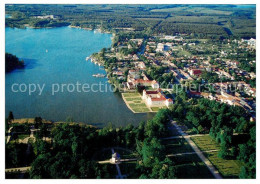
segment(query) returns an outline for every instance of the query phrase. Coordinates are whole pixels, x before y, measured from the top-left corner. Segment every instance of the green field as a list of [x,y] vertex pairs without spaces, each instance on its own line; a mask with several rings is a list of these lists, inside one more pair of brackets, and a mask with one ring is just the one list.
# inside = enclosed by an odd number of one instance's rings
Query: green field
[[177,55],[180,57],[184,56],[187,57],[191,56],[191,53],[185,50],[180,50]]
[[140,97],[140,94],[138,93],[122,93],[122,94],[125,98],[130,97]]
[[151,107],[152,111],[156,112],[159,111],[160,107]]
[[219,150],[220,146],[217,144],[215,140],[211,139],[212,138],[208,135],[204,135],[206,136],[197,136],[191,137],[191,138],[196,145],[203,151],[215,150]]
[[225,178],[238,178],[240,173],[240,169],[242,165],[243,167],[243,163],[238,160],[232,160],[222,159],[218,157],[218,153],[216,152],[213,152],[209,153],[204,153],[204,154],[218,170],[222,175]]
[[128,101],[140,101],[141,100],[140,97],[126,97],[125,99]]
[[[242,162],[241,162],[237,160],[227,159],[223,159],[218,157],[218,152],[212,152],[208,153],[203,153],[218,170],[224,178],[238,178],[240,171],[241,166],[243,165]],[[217,141],[212,140],[210,136],[208,135],[204,135],[206,136],[201,136],[193,137],[191,138],[199,148],[203,151],[215,150],[219,150],[220,148],[220,146],[215,142]]]

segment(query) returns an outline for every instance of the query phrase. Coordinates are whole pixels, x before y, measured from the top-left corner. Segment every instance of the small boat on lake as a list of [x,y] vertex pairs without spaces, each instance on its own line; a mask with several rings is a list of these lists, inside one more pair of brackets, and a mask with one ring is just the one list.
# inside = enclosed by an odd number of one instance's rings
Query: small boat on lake
[[105,77],[105,75],[103,74],[94,74],[91,76],[96,77]]
[[86,61],[90,59],[90,57],[86,57]]

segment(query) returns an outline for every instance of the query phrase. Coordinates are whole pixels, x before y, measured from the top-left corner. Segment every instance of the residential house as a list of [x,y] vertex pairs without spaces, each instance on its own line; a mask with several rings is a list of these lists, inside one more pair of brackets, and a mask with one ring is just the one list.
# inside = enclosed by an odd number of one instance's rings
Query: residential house
[[188,71],[191,76],[200,76],[202,74],[202,70],[200,69],[189,69]]

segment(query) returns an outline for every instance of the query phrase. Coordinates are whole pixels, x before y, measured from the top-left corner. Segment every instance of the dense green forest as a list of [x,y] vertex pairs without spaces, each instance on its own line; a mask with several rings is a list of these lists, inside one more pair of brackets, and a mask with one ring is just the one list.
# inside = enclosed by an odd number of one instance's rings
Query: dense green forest
[[[151,178],[174,178],[174,170],[172,162],[163,153],[164,148],[159,138],[168,134],[166,125],[168,121],[168,115],[165,111],[161,111],[151,120],[146,123],[142,122],[136,127],[129,125],[125,127],[115,128],[111,124],[101,130],[87,125],[69,125],[70,122],[48,126],[41,121],[41,118],[35,118],[35,123],[40,130],[36,134],[36,142],[31,142],[30,155],[26,154],[27,145],[15,142],[11,143],[6,146],[6,164],[7,168],[18,167],[22,165],[31,165],[30,178],[114,178],[114,166],[109,167],[107,164],[99,164],[96,162],[103,158],[98,155],[104,148],[115,147],[120,147],[134,150],[135,154],[143,164],[138,164],[136,169],[141,172],[130,171],[131,177],[137,178],[141,176]],[[18,131],[26,131],[32,125],[28,124],[13,124],[14,129]],[[41,139],[46,136],[50,126],[51,126],[51,131],[48,136],[52,138],[51,144]],[[166,163],[170,166],[167,170],[163,169]],[[148,176],[147,171],[152,171]],[[156,169],[152,167],[156,164]],[[153,159],[150,159],[152,155]],[[6,128],[8,129],[8,124]]]
[[[245,8],[234,5],[6,5],[6,13],[12,15],[11,18],[6,18],[6,26],[11,27],[18,27],[22,28],[26,25],[34,27],[56,27],[68,25],[78,26],[93,29],[98,28],[109,31],[120,31],[125,28],[133,28],[136,32],[140,31],[148,33],[158,34],[162,33],[167,34],[183,33],[202,38],[238,37],[250,38],[251,37],[255,38],[256,25],[256,21],[255,17],[256,11],[255,7]],[[34,18],[39,15],[54,15],[57,17],[53,19],[48,18],[44,19]]]
[[9,72],[17,68],[23,68],[24,66],[24,61],[20,61],[16,56],[8,53],[5,53],[5,72]]

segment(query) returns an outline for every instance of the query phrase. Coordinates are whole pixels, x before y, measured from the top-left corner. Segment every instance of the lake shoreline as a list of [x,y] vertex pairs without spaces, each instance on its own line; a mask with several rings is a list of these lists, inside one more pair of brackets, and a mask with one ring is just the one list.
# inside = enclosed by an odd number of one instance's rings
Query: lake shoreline
[[[43,119],[42,118],[42,123],[45,124],[67,124],[72,125],[87,126],[100,129],[99,128],[91,124],[87,124],[82,122],[77,122],[71,121],[73,122],[59,121],[54,121]],[[30,124],[34,124],[35,122],[35,118],[17,118],[19,119],[15,119],[9,124],[23,124],[27,123]]]
[[[16,118],[33,117],[39,117],[55,121],[66,121],[66,117],[71,117],[77,122],[81,122],[99,127],[104,127],[110,122],[117,127],[124,126],[130,123],[136,126],[142,121],[146,121],[154,116],[147,114],[135,114],[128,109],[121,96],[111,91],[101,91],[85,93],[77,93],[76,89],[74,93],[70,93],[67,89],[62,93],[56,93],[52,96],[52,84],[76,84],[77,80],[81,84],[97,85],[101,83],[104,86],[108,85],[108,89],[111,84],[107,84],[108,79],[104,78],[96,78],[91,75],[104,72],[104,68],[87,61],[86,57],[98,52],[103,48],[112,47],[111,34],[102,33],[97,35],[92,31],[75,29],[71,29],[67,26],[49,29],[18,29],[6,28],[6,51],[17,55],[25,60],[27,66],[25,70],[17,70],[6,75],[6,116],[8,116],[8,112],[12,111]],[[28,95],[21,93],[14,93],[11,91],[13,83],[38,84],[42,86],[46,84],[42,94],[39,96],[37,92],[32,95]],[[63,73],[69,73],[69,75],[63,75]],[[14,87],[17,91],[18,86]]]

